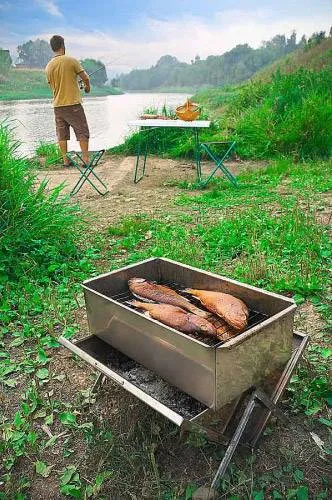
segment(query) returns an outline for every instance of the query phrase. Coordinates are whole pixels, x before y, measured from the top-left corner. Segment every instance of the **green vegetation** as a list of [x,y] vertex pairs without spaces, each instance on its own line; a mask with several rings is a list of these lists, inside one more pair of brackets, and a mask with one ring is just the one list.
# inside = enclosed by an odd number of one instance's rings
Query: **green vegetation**
[[296,42],[296,36],[294,32],[288,40],[284,35],[276,35],[269,41],[263,42],[260,48],[254,49],[247,44],[238,45],[231,50],[221,55],[212,55],[203,60],[197,55],[191,64],[184,63],[169,55],[162,56],[157,63],[149,69],[141,70],[136,69],[125,75],[119,77],[119,85],[126,90],[148,90],[157,91],[161,88],[184,87],[195,87],[196,89],[204,87],[213,87],[239,83],[249,78],[261,68],[285,55],[290,53],[302,45],[304,41]]
[[270,79],[278,70],[282,73],[291,73],[300,69],[300,67],[317,71],[325,68],[328,69],[332,64],[332,36],[324,40],[319,43],[306,45],[257,72],[252,79],[266,81]]
[[[289,155],[298,160],[329,157],[332,152],[332,68],[315,72],[301,69],[291,74],[276,73],[270,82],[250,82],[240,87],[204,91],[193,97],[204,106],[205,111],[201,118],[207,117],[206,112],[211,112],[215,119],[211,127],[200,134],[201,141],[236,140],[236,153],[243,158],[270,158],[282,155]],[[150,153],[163,153],[170,157],[193,156],[194,152],[192,138],[188,131],[182,130],[155,129],[142,139],[142,147],[148,140]],[[112,149],[111,152],[135,154],[140,136],[136,133],[128,137],[123,144]]]
[[[2,81],[0,79],[0,100],[12,100],[52,98],[52,92],[46,80],[45,74],[43,70],[33,69],[11,69],[6,79]],[[117,95],[123,93],[120,89],[116,89],[106,86],[104,87],[92,87],[92,90],[89,96]]]
[[242,157],[253,158],[269,158],[281,154],[286,154],[298,159],[328,157],[332,154],[332,68],[315,72],[302,69],[289,75],[276,74],[269,83],[250,83],[241,89],[230,104],[220,123],[234,130],[229,133],[237,142],[237,151]]
[[17,47],[17,50],[20,63],[23,67],[30,68],[44,68],[52,57],[53,55],[50,45],[47,41],[40,39],[30,40]]
[[103,87],[107,81],[107,74],[105,65],[101,61],[93,59],[85,59],[80,61],[82,66],[89,75],[91,73],[90,81],[92,86]]
[[40,142],[39,146],[36,149],[36,156],[44,159],[44,165],[45,167],[49,167],[56,164],[62,163],[62,157],[60,149],[57,144],[52,143]]
[[[80,284],[86,277],[154,256],[164,256],[293,297],[303,309],[297,321],[305,321],[305,329],[313,332],[302,363],[293,375],[283,402],[289,421],[279,434],[272,421],[264,434],[277,434],[266,440],[257,456],[239,453],[219,487],[222,498],[245,499],[328,499],[328,479],[324,460],[331,452],[328,443],[331,425],[332,392],[329,383],[329,369],[332,353],[329,332],[332,311],[329,299],[331,248],[327,194],[331,187],[331,157],[332,70],[324,67],[318,71],[300,69],[290,74],[275,73],[270,83],[256,80],[245,85],[201,92],[197,97],[209,112],[214,111],[213,127],[202,133],[201,139],[236,138],[240,156],[254,158],[269,158],[265,168],[241,171],[237,190],[222,178],[214,179],[204,191],[192,182],[169,181],[176,194],[168,200],[164,212],[123,217],[110,227],[97,232],[83,220],[81,210],[66,198],[59,188],[48,190],[45,181],[39,186],[30,161],[17,157],[8,127],[0,126],[0,380],[1,394],[0,417],[0,500],[62,495],[69,498],[159,498],[165,500],[190,500],[198,485],[211,481],[211,471],[216,469],[222,453],[220,447],[206,442],[201,435],[190,434],[185,442],[176,439],[177,429],[155,412],[128,398],[128,407],[123,408],[123,394],[109,384],[96,397],[87,388],[93,380],[77,358],[59,350],[58,334],[69,338],[81,332],[83,300]],[[176,156],[193,155],[193,146],[189,135],[169,131],[152,131],[149,151]],[[50,163],[59,152],[54,144],[40,144],[37,151]],[[137,146],[137,134],[112,151],[132,154]],[[309,43],[306,55],[322,46],[318,36]],[[31,72],[31,78],[38,80],[42,72]]]
[[42,70],[24,69],[11,69],[6,80],[0,83],[0,100],[14,100],[23,99],[46,98],[51,98],[52,96],[51,91],[46,80],[45,74]]
[[[110,428],[109,421],[98,417],[108,400],[95,401],[87,390],[82,390],[76,397],[61,390],[67,377],[73,382],[75,361],[58,355],[56,336],[60,334],[70,337],[78,331],[74,312],[83,305],[78,283],[95,272],[96,258],[101,260],[97,272],[106,271],[109,262],[112,269],[151,256],[163,255],[279,292],[293,295],[299,303],[306,299],[313,304],[318,314],[327,319],[328,262],[330,251],[327,229],[316,221],[319,211],[325,207],[321,194],[329,190],[331,162],[311,162],[295,165],[288,160],[273,162],[265,170],[246,172],[239,176],[240,186],[237,191],[222,179],[215,180],[211,187],[199,193],[192,190],[192,186],[181,184],[183,191],[177,195],[169,214],[161,219],[142,214],[135,217],[125,217],[98,237],[93,234],[93,247],[86,247],[86,228],[80,227],[77,208],[61,198],[59,189],[47,194],[44,183],[35,191],[35,179],[28,162],[14,157],[14,147],[5,128],[0,129],[0,190],[1,194],[0,295],[2,318],[0,333],[0,383],[3,388],[4,403],[0,420],[0,450],[4,471],[1,477],[6,497],[0,492],[0,498],[28,497],[50,476],[62,494],[70,498],[94,498],[105,493],[114,497],[126,495],[140,497],[143,488],[149,498],[190,499],[198,484],[186,484],[180,473],[167,476],[159,462],[164,449],[171,451],[172,461],[180,454],[185,460],[189,449],[200,463],[199,481],[209,481],[211,471],[205,457],[210,456],[215,468],[220,458],[220,448],[191,434],[183,445],[175,439],[173,426],[153,412],[145,409],[143,415],[128,412],[128,422],[124,424],[116,415]],[[231,467],[219,488],[223,495],[236,495],[240,498],[263,498],[267,494],[277,498],[306,498],[311,494],[321,499],[327,498],[327,479],[322,476],[321,483],[311,484],[310,468],[302,470],[296,455],[284,455],[279,451],[280,465],[267,473],[257,470],[254,456]],[[290,415],[306,412],[309,427],[318,426],[320,437],[328,430],[328,365],[331,353],[326,332],[322,328],[319,336],[312,338],[305,362],[294,376],[287,396]],[[248,491],[247,477],[251,478]]]
[[10,70],[10,69],[12,62],[9,51],[0,48],[0,83],[6,79]]
[[[47,444],[36,419],[45,415],[45,424],[50,425],[53,420],[54,410],[61,416],[69,408],[67,403],[49,398],[42,394],[43,388],[51,376],[49,368],[53,349],[58,345],[54,335],[58,328],[66,332],[67,318],[77,305],[75,297],[81,280],[93,272],[93,252],[91,248],[88,254],[76,245],[80,238],[79,209],[61,196],[61,187],[47,193],[45,182],[35,189],[36,179],[27,160],[20,159],[14,156],[15,146],[6,127],[0,126],[0,233],[0,302],[1,316],[0,339],[0,379],[2,404],[0,411],[0,453],[2,461],[2,480],[6,481],[6,490],[19,495],[29,481],[10,473],[24,456],[35,457],[37,474],[47,477],[50,472],[38,458],[41,451]],[[12,414],[8,414],[7,407],[13,392],[17,400]],[[0,492],[1,499],[7,496]],[[25,353],[20,357],[19,352]]]

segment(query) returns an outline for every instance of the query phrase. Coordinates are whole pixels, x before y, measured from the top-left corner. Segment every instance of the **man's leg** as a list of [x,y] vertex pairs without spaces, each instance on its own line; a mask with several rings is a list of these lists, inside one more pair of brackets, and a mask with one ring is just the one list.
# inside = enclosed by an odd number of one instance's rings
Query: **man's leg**
[[82,157],[84,162],[87,164],[89,164],[89,141],[87,140],[80,140],[79,142],[82,153]]
[[82,153],[82,158],[85,163],[89,165],[89,130],[84,110],[81,104],[79,104],[72,107],[71,125],[75,132],[76,137],[79,142]]
[[67,140],[59,140],[58,142],[62,155],[63,159],[63,163],[65,166],[69,166],[70,163],[68,158],[67,155]]
[[63,159],[63,163],[65,166],[69,166],[70,162],[66,155],[67,153],[67,142],[70,138],[70,131],[69,124],[66,120],[66,107],[56,107],[54,109],[55,117],[56,129],[58,140],[59,147],[61,151]]

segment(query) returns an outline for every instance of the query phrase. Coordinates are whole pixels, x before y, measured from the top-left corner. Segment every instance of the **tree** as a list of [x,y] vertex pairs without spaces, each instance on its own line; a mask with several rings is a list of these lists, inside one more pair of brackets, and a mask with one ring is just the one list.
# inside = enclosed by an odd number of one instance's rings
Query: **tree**
[[85,59],[81,61],[81,65],[88,74],[93,73],[90,78],[91,84],[101,88],[106,82],[107,78],[106,67],[101,61],[92,59]]
[[5,79],[9,72],[10,68],[12,64],[12,60],[10,55],[9,50],[1,49],[0,47],[0,81]]
[[112,87],[119,87],[120,85],[120,81],[118,77],[115,77],[111,79],[111,83],[110,81]]
[[22,45],[18,45],[17,49],[19,57],[19,60],[21,64],[30,68],[44,68],[47,64],[53,55],[49,43],[44,40],[38,39],[34,41],[30,40]]
[[321,43],[326,37],[326,32],[324,31],[319,31],[321,32],[316,32],[312,34],[312,35],[308,40],[308,48],[313,47]]
[[291,51],[295,50],[296,46],[296,31],[294,30],[291,35],[289,39],[287,39],[287,52],[291,52]]
[[302,47],[305,47],[307,44],[307,39],[305,34],[304,34],[301,39],[299,44],[301,48]]
[[229,51],[217,56],[208,56],[204,61],[197,55],[189,64],[178,61],[176,57],[169,55],[162,56],[155,65],[143,70],[136,69],[127,74],[118,75],[121,88],[129,90],[150,90],[165,87],[179,87],[190,86],[194,87],[211,86],[222,86],[241,82],[249,78],[262,67],[275,61],[299,47],[296,41],[296,35],[294,31],[287,41],[285,35],[279,34],[275,36],[269,41],[263,42],[261,47],[254,49],[247,44],[238,45]]
[[164,55],[157,61],[156,66],[170,66],[175,65],[179,62],[177,58],[173,56],[169,55]]

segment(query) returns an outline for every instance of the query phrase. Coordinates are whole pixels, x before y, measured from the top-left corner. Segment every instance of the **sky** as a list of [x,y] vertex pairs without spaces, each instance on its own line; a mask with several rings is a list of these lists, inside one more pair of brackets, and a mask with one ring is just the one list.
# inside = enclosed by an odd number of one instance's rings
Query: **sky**
[[303,34],[310,35],[315,31],[324,30],[328,32],[332,23],[332,0],[239,0],[235,1],[227,0],[77,0],[0,0],[0,48],[9,48],[14,60],[17,54],[16,46],[30,39],[42,38],[47,40],[54,34],[62,34],[65,38],[67,53],[80,59],[90,57],[100,59],[105,63],[110,74],[127,72],[134,68],[145,68],[155,64],[162,55],[169,54],[175,56],[180,60],[188,62],[198,54],[202,59],[212,54],[216,55],[221,54],[240,43],[247,43],[255,48],[278,33],[289,35],[295,30],[300,38]]

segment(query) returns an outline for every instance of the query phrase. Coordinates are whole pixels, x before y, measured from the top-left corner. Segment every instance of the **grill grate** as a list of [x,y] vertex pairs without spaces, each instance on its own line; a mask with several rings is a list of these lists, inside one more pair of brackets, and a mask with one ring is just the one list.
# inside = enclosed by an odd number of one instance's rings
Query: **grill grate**
[[[217,328],[219,326],[224,327],[224,335],[223,333],[224,340],[220,340],[219,338],[209,337],[203,334],[197,332],[195,333],[185,334],[190,337],[200,341],[209,346],[214,347],[218,347],[227,341],[231,337],[233,337],[244,332],[234,333],[234,330],[227,324],[225,328],[225,323],[214,316],[213,323]],[[158,284],[161,284],[170,287],[180,295],[186,298],[194,305],[203,309],[204,308],[198,299],[182,290],[187,287],[173,281],[163,281]],[[132,309],[142,313],[142,311],[129,303],[136,298],[135,297],[128,288],[126,291],[110,296],[111,299],[119,303],[124,304]],[[262,322],[268,318],[267,315],[254,310],[249,310],[249,315],[247,328],[243,331],[246,331]],[[149,300],[145,299],[143,300],[147,301]]]

